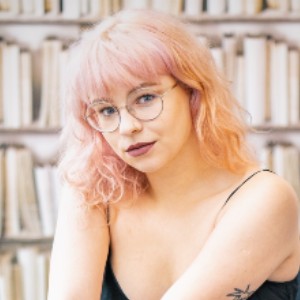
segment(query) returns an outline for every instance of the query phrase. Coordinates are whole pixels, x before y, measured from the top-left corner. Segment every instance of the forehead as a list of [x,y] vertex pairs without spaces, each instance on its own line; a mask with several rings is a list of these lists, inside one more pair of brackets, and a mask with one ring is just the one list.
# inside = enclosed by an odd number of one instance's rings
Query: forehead
[[153,80],[138,80],[132,85],[122,85],[117,87],[113,87],[109,89],[106,93],[95,94],[91,100],[92,103],[100,100],[108,102],[117,103],[124,102],[129,98],[137,96],[141,94],[146,91],[157,92],[161,92],[166,84],[165,76],[161,76]]

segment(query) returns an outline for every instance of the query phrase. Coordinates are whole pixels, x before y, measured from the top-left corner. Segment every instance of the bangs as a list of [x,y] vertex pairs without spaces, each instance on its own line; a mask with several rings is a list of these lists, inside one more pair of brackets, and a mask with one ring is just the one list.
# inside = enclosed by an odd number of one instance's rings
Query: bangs
[[75,84],[78,95],[82,101],[88,104],[92,102],[95,97],[107,97],[114,89],[122,87],[130,88],[135,87],[143,81],[156,81],[160,75],[170,74],[170,60],[166,54],[166,49],[162,50],[165,46],[158,41],[154,41],[146,37],[140,42],[140,37],[135,39],[133,34],[129,35],[125,33],[120,36],[120,32],[115,38],[112,31],[109,39],[100,42],[94,41],[87,47],[83,48],[81,57],[86,59],[79,60],[79,67],[75,76]]

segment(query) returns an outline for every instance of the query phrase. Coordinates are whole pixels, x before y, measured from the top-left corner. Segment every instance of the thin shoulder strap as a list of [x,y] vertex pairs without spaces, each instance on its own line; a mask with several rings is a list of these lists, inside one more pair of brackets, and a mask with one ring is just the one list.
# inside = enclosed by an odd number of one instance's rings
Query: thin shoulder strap
[[221,209],[225,206],[236,192],[248,181],[257,174],[261,172],[268,171],[268,172],[272,172],[271,170],[267,169],[261,169],[253,173],[248,177],[232,191],[225,201]]

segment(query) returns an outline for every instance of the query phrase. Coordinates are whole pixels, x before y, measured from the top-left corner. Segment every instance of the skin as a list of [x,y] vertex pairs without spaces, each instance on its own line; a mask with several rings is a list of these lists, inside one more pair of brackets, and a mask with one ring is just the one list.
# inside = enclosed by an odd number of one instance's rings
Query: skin
[[[120,128],[114,132],[103,135],[114,151],[126,162],[147,175],[151,187],[136,201],[129,201],[116,205],[111,205],[111,213],[110,236],[105,225],[105,213],[99,209],[90,209],[88,224],[78,231],[76,212],[81,208],[71,203],[72,195],[64,199],[59,220],[54,245],[52,265],[52,292],[59,290],[51,299],[99,299],[103,270],[110,241],[112,252],[111,264],[118,282],[129,299],[215,300],[246,299],[246,292],[255,291],[265,280],[286,281],[295,278],[299,267],[299,254],[298,209],[296,196],[289,184],[275,174],[264,172],[257,174],[238,191],[222,210],[222,205],[233,189],[257,169],[249,169],[240,175],[208,166],[205,161],[199,160],[199,145],[193,129],[189,107],[189,95],[182,87],[178,86],[164,98],[164,110],[159,118],[151,122],[141,122],[132,117],[126,110],[122,110]],[[156,141],[154,147],[144,156],[133,158],[125,151],[131,143]],[[128,89],[120,88],[110,96],[120,108],[125,105]],[[174,83],[174,79],[163,75],[158,83],[163,92]],[[230,296],[236,289],[243,291],[236,297]]]

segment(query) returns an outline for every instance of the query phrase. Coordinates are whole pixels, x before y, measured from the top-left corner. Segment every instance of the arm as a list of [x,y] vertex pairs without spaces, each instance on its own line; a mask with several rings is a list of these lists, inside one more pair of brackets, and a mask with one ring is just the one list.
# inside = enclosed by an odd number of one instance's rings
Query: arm
[[[166,300],[177,300],[181,299],[188,300],[223,300],[246,299],[265,281],[278,269],[287,258],[291,257],[292,253],[299,252],[298,213],[298,205],[296,197],[293,191],[287,183],[274,174],[259,174],[237,193],[228,205],[207,242],[191,265],[186,271],[171,287],[161,299]],[[236,288],[243,291],[238,299],[233,294]],[[299,265],[299,261],[295,266],[294,273],[290,276],[296,276]]]
[[48,300],[66,300],[87,299],[96,300],[100,299],[101,290],[104,270],[107,257],[109,242],[109,236],[105,213],[104,209],[93,208],[85,211],[83,207],[79,205],[80,201],[76,194],[65,187],[62,196],[56,230],[51,257],[49,281],[49,287]]

